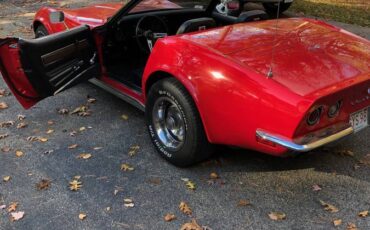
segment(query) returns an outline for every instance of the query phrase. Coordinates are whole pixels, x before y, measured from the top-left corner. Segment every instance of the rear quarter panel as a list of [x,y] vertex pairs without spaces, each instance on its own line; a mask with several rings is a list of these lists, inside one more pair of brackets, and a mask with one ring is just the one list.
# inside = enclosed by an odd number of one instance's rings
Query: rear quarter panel
[[208,138],[211,143],[228,145],[254,149],[267,153],[279,155],[287,150],[281,147],[270,147],[256,142],[256,129],[263,129],[278,133],[287,137],[293,137],[294,131],[307,110],[312,104],[312,100],[302,98],[270,79],[251,70],[234,60],[229,59],[216,51],[176,37],[169,37],[158,41],[148,61],[143,77],[144,99],[146,98],[146,82],[158,71],[167,72],[179,80],[187,89],[193,98],[201,116]]

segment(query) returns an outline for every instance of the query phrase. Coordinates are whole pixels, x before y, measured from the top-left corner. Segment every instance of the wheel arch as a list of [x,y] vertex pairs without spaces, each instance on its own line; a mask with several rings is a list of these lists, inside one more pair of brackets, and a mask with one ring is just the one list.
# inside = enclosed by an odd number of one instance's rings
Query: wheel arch
[[146,80],[144,84],[144,90],[143,90],[145,101],[146,101],[147,96],[151,87],[157,82],[164,79],[171,78],[177,79],[190,95],[195,105],[200,117],[204,130],[205,134],[206,132],[207,139],[208,141],[212,140],[210,138],[208,129],[205,122],[204,121],[204,117],[199,105],[196,95],[193,93],[195,89],[192,89],[191,84],[190,82],[185,82],[185,80],[184,79],[179,77],[174,74],[162,70],[158,70],[153,72],[146,78]]

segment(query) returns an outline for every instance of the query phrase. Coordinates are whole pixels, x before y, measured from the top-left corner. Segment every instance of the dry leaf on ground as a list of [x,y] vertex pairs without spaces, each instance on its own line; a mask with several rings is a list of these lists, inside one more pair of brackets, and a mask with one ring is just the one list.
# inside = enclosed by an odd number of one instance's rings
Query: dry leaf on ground
[[6,208],[6,205],[0,205],[0,210],[2,210]]
[[95,98],[88,98],[87,102],[88,100],[88,104],[89,103],[93,104],[94,103],[97,101]]
[[219,178],[218,174],[214,172],[213,171],[210,175],[210,179],[213,179],[214,180]]
[[26,123],[22,122],[17,125],[17,129],[21,129],[27,127],[28,125]]
[[51,181],[47,179],[43,179],[38,183],[36,185],[37,190],[46,190],[50,187],[51,183]]
[[46,134],[50,134],[54,133],[54,130],[52,129],[50,129],[46,131]]
[[22,120],[26,119],[26,116],[21,114],[19,114],[18,113],[17,118],[19,121],[24,121]]
[[312,186],[312,190],[315,191],[319,191],[323,189],[318,185],[316,184]]
[[189,180],[189,181],[186,182],[186,185],[189,190],[195,190],[196,188],[196,184],[193,182]]
[[78,191],[82,186],[82,182],[80,181],[78,180],[80,179],[74,179],[70,182],[69,183],[69,187],[71,191]]
[[169,222],[177,218],[176,217],[174,214],[170,213],[169,213],[165,215],[164,218],[165,221]]
[[0,124],[0,128],[6,128],[11,126],[15,124],[15,122],[13,121],[4,121],[6,122],[1,122]]
[[282,212],[270,212],[268,215],[270,219],[277,221],[286,219],[286,214]]
[[4,178],[3,176],[3,181],[6,182],[10,181],[11,177],[12,176],[5,176]]
[[21,151],[19,150],[15,152],[16,157],[20,157],[24,156],[24,153]]
[[8,107],[7,103],[4,102],[0,102],[0,109],[7,109]]
[[79,216],[78,216],[80,220],[83,220],[88,216],[84,213],[80,213]]
[[350,230],[358,230],[357,226],[353,223],[348,223],[347,228],[345,229]]
[[10,213],[11,215],[11,221],[17,221],[23,218],[25,213],[26,212],[20,211],[18,212],[14,212]]
[[203,228],[197,223],[195,219],[192,219],[192,222],[186,223],[185,224],[181,226],[180,230],[203,230]]
[[239,200],[238,205],[239,206],[247,206],[252,204],[247,200],[241,199],[243,200]]
[[360,212],[358,214],[359,217],[367,217],[369,215],[369,211],[367,210]]
[[334,226],[338,226],[342,224],[342,220],[340,219],[335,219],[334,221],[333,219],[333,224]]
[[60,109],[58,111],[59,114],[65,115],[69,114],[69,110],[64,108]]
[[124,171],[133,171],[134,169],[135,168],[130,165],[125,163],[123,164],[121,164],[121,170]]
[[10,134],[1,134],[0,136],[0,140],[3,139],[7,138],[9,135]]
[[140,148],[140,146],[136,145],[135,146],[131,146],[129,150],[128,155],[132,157],[133,156],[135,156]]
[[192,211],[191,209],[186,202],[182,201],[179,206],[180,211],[187,215],[192,215]]
[[335,213],[339,211],[339,209],[333,205],[332,205],[321,200],[320,201],[321,205],[325,208],[323,209],[332,213]]
[[124,120],[128,120],[130,118],[126,115],[124,114],[120,117]]
[[8,212],[12,212],[16,211],[17,207],[18,207],[18,203],[17,202],[14,202],[10,203],[7,210]]
[[126,198],[124,200],[124,206],[129,208],[133,208],[135,206],[132,199]]
[[77,144],[73,144],[73,145],[68,146],[68,149],[74,149],[78,147],[78,145]]
[[92,154],[88,153],[82,153],[78,155],[77,158],[80,159],[90,159],[92,156]]

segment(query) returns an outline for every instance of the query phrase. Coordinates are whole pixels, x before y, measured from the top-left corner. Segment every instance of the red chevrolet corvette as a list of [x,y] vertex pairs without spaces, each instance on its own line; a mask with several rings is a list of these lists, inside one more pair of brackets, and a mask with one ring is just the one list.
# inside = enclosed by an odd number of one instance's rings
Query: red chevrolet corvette
[[78,9],[63,9],[43,8],[36,15],[33,26],[37,38],[32,40],[13,38],[0,39],[0,68],[4,79],[20,103],[27,109],[46,97],[55,95],[79,83],[87,80],[127,101],[145,112],[149,132],[156,149],[166,159],[177,166],[186,166],[207,158],[212,152],[212,145],[219,144],[251,149],[278,156],[293,152],[309,151],[359,131],[369,126],[370,90],[370,41],[320,21],[302,18],[267,20],[263,11],[244,12],[237,17],[219,13],[215,8],[219,4],[218,0],[187,1],[183,0],[131,0],[126,3],[98,4]]

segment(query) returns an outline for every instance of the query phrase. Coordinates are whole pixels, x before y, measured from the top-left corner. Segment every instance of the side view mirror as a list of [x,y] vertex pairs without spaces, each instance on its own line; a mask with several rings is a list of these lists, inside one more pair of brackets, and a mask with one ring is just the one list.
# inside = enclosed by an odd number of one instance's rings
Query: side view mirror
[[51,12],[49,16],[50,20],[50,22],[54,24],[59,23],[63,23],[65,18],[64,13],[61,11],[57,11],[55,12]]

